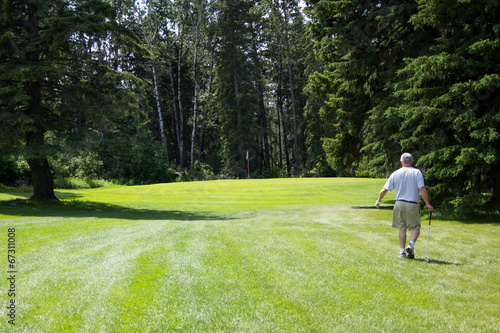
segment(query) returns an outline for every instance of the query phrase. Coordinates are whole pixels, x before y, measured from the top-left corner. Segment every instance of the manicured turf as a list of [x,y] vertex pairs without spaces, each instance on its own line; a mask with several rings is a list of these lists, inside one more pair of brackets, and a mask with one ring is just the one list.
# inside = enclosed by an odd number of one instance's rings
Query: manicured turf
[[[66,204],[36,204],[11,201],[30,194],[0,188],[0,241],[4,259],[1,263],[0,329],[24,332],[387,332],[490,332],[499,331],[500,305],[500,221],[455,221],[433,218],[429,248],[430,263],[424,263],[428,216],[422,215],[422,234],[416,246],[416,261],[398,259],[397,232],[390,227],[391,211],[384,209],[355,209],[351,206],[372,206],[385,180],[333,178],[326,179],[233,180],[163,184],[147,186],[117,186],[88,190],[61,190],[56,193]],[[9,296],[7,249],[9,228],[15,228],[15,297]],[[9,301],[14,298],[16,303],[15,328],[8,323]],[[391,192],[382,203],[387,206],[393,205]]]

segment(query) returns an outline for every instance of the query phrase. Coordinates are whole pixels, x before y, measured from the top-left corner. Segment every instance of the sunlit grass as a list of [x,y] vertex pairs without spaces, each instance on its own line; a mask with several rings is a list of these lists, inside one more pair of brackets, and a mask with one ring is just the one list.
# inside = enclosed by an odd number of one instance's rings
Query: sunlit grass
[[[164,332],[168,331],[191,332],[294,332],[441,331],[492,332],[497,330],[500,313],[500,232],[498,222],[486,223],[433,220],[429,245],[429,265],[424,260],[428,216],[423,216],[424,231],[416,246],[417,261],[399,260],[396,232],[390,227],[391,210],[351,209],[352,205],[372,205],[384,180],[334,178],[319,179],[246,180],[180,183],[130,187],[117,186],[88,190],[59,190],[58,195],[66,204],[28,204],[10,201],[25,195],[5,188],[0,193],[1,242],[6,244],[8,228],[16,227],[18,281],[16,330],[26,332]],[[6,318],[7,283],[0,283],[2,290],[1,329],[12,329]],[[392,205],[389,195],[385,204]]]

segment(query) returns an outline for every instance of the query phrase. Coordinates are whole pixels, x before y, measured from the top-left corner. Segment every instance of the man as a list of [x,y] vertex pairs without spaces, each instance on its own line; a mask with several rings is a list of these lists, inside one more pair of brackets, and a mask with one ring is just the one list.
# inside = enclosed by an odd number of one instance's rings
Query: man
[[408,254],[408,258],[414,259],[414,245],[420,233],[421,224],[420,223],[420,215],[419,192],[429,211],[433,213],[434,209],[430,204],[424,182],[422,173],[419,169],[412,167],[413,159],[411,153],[403,153],[400,160],[402,166],[403,167],[392,173],[382,189],[375,204],[378,209],[382,199],[388,191],[396,190],[396,201],[393,212],[393,216],[392,227],[399,229],[400,258],[406,258],[405,248],[407,229],[411,231],[409,244],[406,248]]

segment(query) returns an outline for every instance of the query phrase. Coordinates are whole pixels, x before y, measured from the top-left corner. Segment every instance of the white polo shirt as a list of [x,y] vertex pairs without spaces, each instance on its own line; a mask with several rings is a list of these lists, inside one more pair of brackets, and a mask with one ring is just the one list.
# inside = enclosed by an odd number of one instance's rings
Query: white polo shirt
[[396,190],[396,200],[402,200],[414,202],[419,202],[419,188],[424,187],[424,181],[422,173],[419,169],[412,167],[402,167],[391,174],[391,175],[383,187],[387,190],[390,191]]

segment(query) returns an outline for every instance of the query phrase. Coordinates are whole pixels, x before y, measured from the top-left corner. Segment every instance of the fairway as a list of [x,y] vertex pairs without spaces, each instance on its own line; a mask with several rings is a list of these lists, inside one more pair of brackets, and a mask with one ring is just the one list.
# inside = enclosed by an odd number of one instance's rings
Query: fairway
[[[55,193],[65,204],[36,204],[13,200],[28,198],[30,194],[0,187],[1,263],[0,331],[27,332],[431,332],[500,332],[500,222],[456,221],[433,217],[429,243],[429,263],[424,262],[428,215],[422,214],[422,233],[416,245],[416,260],[399,259],[397,233],[390,225],[392,211],[388,209],[355,209],[351,207],[373,205],[385,180],[353,178],[305,178],[299,179],[238,180],[174,183],[143,186],[113,186],[89,190],[60,190]],[[14,273],[9,273],[8,243],[15,245]],[[10,301],[15,300],[15,326],[9,323]],[[389,193],[382,202],[383,206],[393,206],[394,193]],[[15,295],[8,295],[13,286]],[[15,282],[8,280],[15,274]]]

